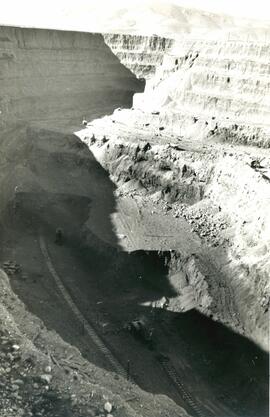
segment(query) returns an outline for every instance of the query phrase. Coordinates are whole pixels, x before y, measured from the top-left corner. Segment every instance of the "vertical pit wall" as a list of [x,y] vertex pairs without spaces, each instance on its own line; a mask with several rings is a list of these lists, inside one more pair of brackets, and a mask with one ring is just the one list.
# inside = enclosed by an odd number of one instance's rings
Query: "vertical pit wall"
[[0,27],[0,76],[1,80],[0,103],[0,125],[5,126],[7,124],[14,127],[15,123],[27,123],[39,120],[50,121],[53,128],[53,123],[62,120],[80,123],[83,118],[91,119],[112,113],[117,106],[131,107],[133,94],[137,92],[142,92],[144,88],[144,82],[137,79],[135,75],[121,63],[106,44],[102,35],[98,34],[36,29],[9,27]]
[[123,64],[128,68],[139,78],[151,79],[154,75],[157,69],[162,65],[164,56],[172,47],[175,42],[173,39],[155,36],[143,36],[123,34],[122,35],[114,34],[105,34],[104,39],[107,44]]
[[[115,56],[105,42],[102,35],[32,29],[2,27],[0,31],[0,76],[4,82],[0,94],[0,126],[14,126],[40,120],[48,122],[51,128],[60,119],[81,121],[82,116],[98,117],[106,113],[110,114],[117,106],[131,107],[133,93],[143,91],[143,85],[130,70],[120,63],[120,59],[138,75],[149,76],[155,71],[155,76],[147,81],[146,93],[135,96],[134,105],[145,110],[157,108],[160,114],[154,116],[157,126],[163,124],[174,132],[190,138],[207,137],[218,123],[215,135],[228,131],[227,139],[268,146],[267,128],[269,80],[270,67],[267,58],[270,46],[256,43],[226,42],[219,43],[215,41],[188,43],[177,47],[169,41],[154,38],[114,36],[105,40],[119,57]],[[264,180],[260,180],[261,185],[258,190],[256,178],[249,194],[247,182],[241,179],[242,171],[237,172],[238,162],[221,161],[214,174],[218,177],[209,185],[206,196],[219,204],[231,220],[237,231],[232,250],[232,259],[236,262],[235,281],[244,287],[248,299],[252,293],[258,294],[258,301],[253,301],[250,311],[264,310],[268,305],[258,306],[262,299],[267,299],[270,288],[266,288],[269,266],[267,259],[268,240],[261,246],[261,236],[267,236],[268,229],[266,203],[261,198],[267,185]],[[243,307],[243,319],[250,323],[249,334],[257,327],[255,338],[265,340],[265,314],[251,318]],[[225,178],[231,188],[233,182],[244,188],[238,200],[233,193],[226,194]],[[9,178],[4,178],[5,192],[13,192],[13,172]],[[234,215],[236,204],[242,204],[245,208],[240,216]],[[257,218],[253,217],[255,200],[260,213]],[[143,61],[144,52],[148,47],[153,52]],[[232,176],[230,170],[235,170],[237,177]],[[240,303],[242,291],[238,291]],[[26,132],[21,131],[23,138]]]

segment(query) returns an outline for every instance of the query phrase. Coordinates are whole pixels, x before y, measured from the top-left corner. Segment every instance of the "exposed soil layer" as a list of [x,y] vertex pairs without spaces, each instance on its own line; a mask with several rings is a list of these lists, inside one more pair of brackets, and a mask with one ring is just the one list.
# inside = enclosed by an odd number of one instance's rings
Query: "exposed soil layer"
[[[38,415],[52,417],[77,416],[105,416],[104,406],[108,401],[112,406],[114,414],[121,417],[146,415],[152,416],[157,415],[169,417],[175,415],[184,417],[188,415],[174,403],[168,399],[164,408],[164,399],[158,396],[154,397],[145,393],[137,387],[124,380],[116,374],[108,372],[86,360],[74,346],[65,342],[53,329],[49,330],[37,316],[31,314],[26,310],[24,305],[14,294],[9,285],[7,276],[1,273],[1,371],[2,375],[1,384],[1,415],[10,417]],[[68,318],[64,307],[61,316],[63,321]],[[94,356],[94,346],[90,347]],[[70,327],[72,334],[76,331]],[[50,302],[47,306],[50,310]]]
[[[161,133],[155,136],[155,126],[142,127],[147,114],[140,114],[141,127],[130,122],[128,116],[133,111],[116,111],[112,117],[106,117],[90,124],[87,129],[78,134],[88,144],[101,163],[111,174],[113,180],[118,186],[118,195],[133,197],[137,203],[139,216],[141,206],[151,197],[155,205],[160,205],[164,214],[170,214],[182,224],[183,218],[189,223],[192,229],[201,239],[193,248],[193,252],[207,262],[199,262],[205,271],[203,281],[216,292],[210,309],[212,314],[219,311],[221,321],[239,332],[243,333],[268,350],[269,325],[268,321],[269,303],[269,264],[266,248],[270,242],[266,235],[270,227],[267,212],[269,193],[269,174],[270,160],[267,152],[252,148],[235,147],[214,142],[208,143],[198,141],[197,143]],[[167,249],[179,248],[180,236],[177,243],[170,238],[167,239]],[[263,167],[253,167],[253,161],[259,159],[264,155]],[[177,221],[172,223],[168,235],[176,235]],[[130,216],[135,215],[128,206],[126,209]],[[155,209],[149,213],[150,219],[154,214]],[[213,267],[218,277],[213,278]],[[138,144],[136,132],[141,137]],[[220,281],[217,288],[215,280]],[[258,209],[254,212],[254,203]]]
[[[120,63],[126,61],[137,74],[149,75],[173,43],[165,39],[136,37],[136,49],[127,36],[107,36],[106,41],[117,50],[122,45],[124,52],[115,56],[100,35],[0,27],[1,72],[6,81],[1,92],[0,217],[0,336],[1,381],[3,417],[62,417],[66,416],[163,417],[266,417],[268,413],[268,365],[269,263],[270,233],[269,204],[270,158],[268,150],[233,146],[223,141],[246,142],[268,147],[269,127],[263,118],[257,124],[257,103],[252,94],[257,87],[263,117],[268,115],[269,107],[263,93],[270,87],[266,76],[255,86],[249,77],[245,85],[246,97],[241,94],[233,104],[242,107],[237,122],[230,117],[219,125],[215,118],[223,119],[231,104],[230,95],[223,94],[225,82],[230,94],[230,86],[241,87],[244,83],[220,57],[217,66],[226,66],[228,73],[204,79],[210,90],[202,91],[200,74],[210,63],[209,56],[215,43],[196,43],[203,51],[176,56],[176,50],[165,59],[144,94],[136,96],[134,103],[137,109],[123,110],[131,105],[134,93],[143,92],[145,83]],[[142,46],[152,48],[151,62],[148,69],[140,51]],[[246,48],[240,43],[241,53],[247,60],[255,54],[251,44]],[[266,71],[267,47],[260,48],[261,68]],[[199,105],[208,104],[201,113],[193,105],[195,96]],[[246,132],[242,125],[248,116],[252,122]],[[86,128],[75,135],[68,132],[80,129],[82,120]],[[118,107],[112,116],[94,120]],[[186,105],[184,115],[179,109],[183,98]],[[233,47],[234,64],[238,55],[237,48]],[[223,50],[228,53],[229,43],[224,41]],[[217,101],[214,96],[218,88],[222,90]],[[252,71],[258,67],[252,62]]]
[[[13,296],[14,306],[7,299],[6,306],[10,312],[14,309],[14,319],[24,335],[28,337],[41,352],[47,354],[50,345],[54,350],[54,340],[48,341],[46,334],[47,329],[56,331],[65,341],[79,349],[86,360],[93,364],[90,372],[85,375],[85,362],[80,362],[78,373],[82,372],[84,376],[104,390],[106,396],[106,388],[113,395],[128,389],[127,403],[122,415],[159,415],[173,415],[186,416],[185,412],[167,397],[160,402],[157,397],[143,397],[138,390],[120,382],[115,385],[115,376],[98,370],[114,371],[98,347],[88,338],[80,324],[59,292],[43,256],[39,243],[39,235],[44,236],[53,262],[63,280],[68,291],[73,284],[69,280],[75,278],[74,291],[72,296],[84,315],[100,333],[101,337],[105,338],[100,321],[103,313],[99,309],[99,301],[109,294],[109,286],[105,291],[106,281],[115,262],[120,267],[129,270],[139,261],[133,260],[128,268],[129,263],[125,254],[117,260],[117,238],[112,229],[109,216],[114,207],[113,194],[114,187],[105,172],[77,137],[44,131],[32,130],[21,137],[21,146],[10,165],[14,163],[21,174],[13,176],[14,181],[20,185],[19,191],[15,193],[10,188],[6,195],[11,198],[2,202],[1,255],[1,263],[9,274],[12,287],[30,312],[43,321],[34,332],[27,318],[25,325],[21,322],[21,317],[17,310],[17,299]],[[103,224],[101,229],[107,230],[107,236],[114,237],[114,244],[113,248],[96,238],[94,234],[86,233],[83,226],[92,207],[98,210],[99,221]],[[56,227],[61,227],[65,237],[63,246],[57,246],[54,242]],[[41,415],[63,415],[56,408],[52,410],[45,407]],[[67,360],[67,367],[75,366],[67,353],[63,354],[64,348],[58,353]],[[86,237],[94,242],[95,252],[87,250]],[[13,275],[13,261],[20,265],[19,271]],[[164,389],[170,392],[170,385],[165,376]],[[69,409],[76,415],[83,415],[83,410]],[[97,408],[102,416],[103,403],[98,401]],[[12,149],[12,141],[8,141],[7,158]],[[114,414],[121,416],[121,407],[117,405]],[[128,397],[137,404],[129,409]],[[72,184],[68,179],[67,174],[72,168]],[[115,355],[121,357],[123,351],[119,348]],[[24,158],[19,155],[21,151],[28,163],[24,166]],[[79,387],[76,398],[83,394]],[[124,370],[128,362],[122,358]],[[43,326],[46,326],[40,340],[40,333]],[[1,178],[8,188],[12,185]],[[84,292],[83,301],[78,299]],[[88,279],[93,283],[92,291]],[[72,393],[73,387],[69,384],[71,392],[68,399]],[[153,263],[150,258],[149,269]],[[63,391],[58,394],[62,399]],[[29,326],[27,333],[24,326]],[[18,159],[22,161],[19,168]],[[14,413],[19,412],[15,406]],[[89,405],[90,400],[84,404]],[[76,351],[75,358],[79,355]],[[24,176],[20,168],[24,170]]]
[[[114,371],[104,356],[91,341],[63,298],[57,287],[39,246],[39,235],[44,237],[52,263],[73,301],[123,367],[143,390],[153,394],[162,394],[162,415],[186,415],[180,410],[169,414],[172,406],[169,398],[184,408],[193,416],[197,410],[207,416],[253,415],[267,416],[267,356],[250,341],[218,322],[221,316],[219,305],[214,309],[218,292],[213,285],[213,281],[205,279],[207,272],[215,274],[215,266],[210,264],[211,258],[203,259],[207,252],[191,253],[198,243],[196,236],[190,246],[182,243],[184,250],[172,250],[165,238],[163,252],[151,248],[152,237],[144,250],[139,250],[140,240],[134,241],[129,216],[120,213],[131,248],[128,252],[124,249],[112,215],[118,212],[117,191],[115,185],[87,147],[76,137],[45,130],[29,129],[22,139],[16,155],[12,146],[12,141],[8,141],[10,153],[15,155],[8,167],[16,166],[17,170],[13,171],[13,182],[19,185],[16,193],[10,189],[6,195],[10,197],[2,209],[2,264],[8,260],[17,261],[22,271],[10,276],[12,288],[32,314],[39,317],[47,328],[54,330],[67,342],[79,348],[84,358],[97,367],[110,371]],[[127,322],[142,316],[154,330],[152,346],[126,331],[125,326]],[[175,219],[173,210],[169,208],[168,203],[154,205],[139,195],[138,202],[143,203],[141,209],[141,223],[153,217],[149,212],[150,207],[170,219]],[[166,358],[179,377],[192,400],[188,401],[164,368],[162,358]],[[59,246],[54,243],[56,227],[63,229],[63,245]],[[123,195],[119,200],[123,209],[132,197]],[[186,234],[181,238],[185,241],[192,238],[192,231],[185,225]],[[168,310],[163,308],[163,297],[169,298]],[[159,415],[149,405],[149,415]],[[151,236],[158,226],[158,221],[153,223]],[[227,285],[223,282],[225,298]],[[2,179],[6,187],[11,185]],[[121,412],[115,411],[115,415],[121,416]],[[51,415],[45,410],[42,415]]]

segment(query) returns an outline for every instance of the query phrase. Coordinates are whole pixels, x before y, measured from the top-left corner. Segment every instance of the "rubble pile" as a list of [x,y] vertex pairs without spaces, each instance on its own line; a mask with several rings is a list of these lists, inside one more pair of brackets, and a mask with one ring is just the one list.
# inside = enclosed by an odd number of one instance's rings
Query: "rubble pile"
[[226,231],[229,225],[228,219],[225,218],[224,214],[220,212],[222,208],[203,204],[203,208],[201,204],[190,206],[182,205],[177,209],[175,211],[174,216],[177,217],[183,216],[188,222],[191,226],[192,230],[200,236],[205,242],[211,246],[216,247],[228,242],[228,239],[223,235],[223,231]]

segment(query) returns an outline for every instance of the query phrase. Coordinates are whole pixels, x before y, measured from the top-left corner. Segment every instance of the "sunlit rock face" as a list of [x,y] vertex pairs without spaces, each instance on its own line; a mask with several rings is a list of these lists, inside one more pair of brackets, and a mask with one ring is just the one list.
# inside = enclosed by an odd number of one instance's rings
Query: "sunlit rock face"
[[[203,213],[207,207],[217,206],[218,215],[225,215],[229,226],[223,246],[228,261],[221,268],[234,299],[239,322],[235,322],[235,311],[228,320],[231,327],[238,331],[240,326],[245,335],[267,350],[268,346],[269,270],[269,172],[270,163],[269,151],[248,147],[220,146],[215,142],[233,142],[243,145],[256,145],[262,147],[270,147],[270,66],[269,61],[270,43],[256,41],[248,42],[228,36],[227,39],[207,40],[184,39],[170,43],[163,55],[162,63],[156,66],[155,72],[148,73],[144,93],[135,94],[132,111],[117,109],[112,116],[94,121],[85,137],[89,136],[89,144],[93,133],[102,140],[104,133],[111,140],[109,149],[106,168],[121,181],[126,173],[126,179],[138,181],[142,184],[147,181],[146,188],[155,187],[157,192],[164,179],[172,192],[177,187],[183,191],[183,181],[180,174],[174,172],[178,160],[170,156],[167,147],[168,143],[179,143],[183,156],[185,148],[194,147],[192,157],[196,162],[196,175],[187,189],[192,198],[188,201],[195,211],[201,207]],[[149,159],[150,152],[136,163],[134,137],[164,146],[165,152],[155,155],[157,165]],[[262,159],[263,171],[255,170],[251,163],[257,158]],[[136,37],[129,37],[129,49],[135,48]],[[119,52],[120,36],[115,44],[114,53]],[[218,301],[217,308],[221,315],[223,303]],[[203,185],[203,194],[197,184],[201,178]],[[159,168],[158,161],[162,161],[166,169]],[[116,156],[112,153],[115,140]],[[196,146],[204,152],[196,153]],[[136,72],[136,67],[129,66],[132,71]],[[136,55],[137,63],[139,55],[134,53],[134,63]],[[119,156],[118,144],[121,149]]]
[[163,61],[164,54],[170,49],[174,43],[174,40],[162,37],[154,36],[144,36],[119,34],[106,34],[104,37],[105,41],[122,63],[134,73],[137,77],[149,79],[153,76],[156,71],[156,69],[160,67]]
[[105,43],[102,35],[96,34],[60,31],[6,27],[0,27],[0,75],[1,79],[0,102],[0,121],[2,125],[8,123],[42,120],[49,120],[54,121],[62,119],[76,121],[84,117],[94,118],[107,113],[109,114],[118,106],[131,107],[133,92],[143,91],[144,86],[142,81],[137,80],[135,75],[124,66],[120,62]]
[[192,41],[176,42],[168,53],[164,55],[163,63],[157,71],[154,77],[147,83],[145,93],[136,95],[134,99],[134,106],[145,111],[161,111],[160,118],[175,134],[196,139],[215,136],[219,136],[221,140],[270,147],[270,102],[269,98],[270,86],[270,65],[269,61],[270,43],[256,42],[246,42],[227,39],[227,40]]

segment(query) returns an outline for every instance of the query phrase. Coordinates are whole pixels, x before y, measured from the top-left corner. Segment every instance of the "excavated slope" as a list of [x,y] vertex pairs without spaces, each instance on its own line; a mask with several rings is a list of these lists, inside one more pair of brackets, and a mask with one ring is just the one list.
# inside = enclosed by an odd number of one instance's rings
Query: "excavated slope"
[[157,71],[154,78],[147,83],[145,93],[136,95],[134,99],[134,107],[148,111],[160,111],[160,117],[167,129],[178,135],[195,139],[213,137],[218,137],[225,141],[269,147],[270,143],[270,103],[269,99],[270,83],[270,66],[269,62],[270,44],[259,42],[246,42],[227,39],[228,40],[188,40],[176,43],[164,57],[163,64]]
[[[119,185],[133,183],[134,188],[146,190],[148,195],[154,197],[158,193],[158,199],[169,203],[174,208],[176,216],[187,218],[202,239],[201,245],[207,242],[209,255],[213,246],[222,248],[226,253],[226,262],[223,255],[217,255],[215,261],[219,267],[219,271],[212,286],[215,291],[216,302],[209,314],[213,315],[218,310],[219,319],[239,332],[239,323],[245,334],[267,350],[268,345],[269,273],[269,218],[268,214],[269,198],[269,170],[260,169],[256,170],[250,166],[253,158],[261,158],[262,149],[235,149],[231,146],[195,143],[160,134],[145,123],[148,119],[146,114],[138,114],[134,116],[135,111],[123,110],[114,112],[113,118],[107,117],[94,121],[88,129],[80,132],[80,137],[93,149],[97,143],[96,157],[100,157],[101,163]],[[217,283],[225,277],[225,281],[229,291],[228,302],[234,298],[235,305],[230,312],[220,298],[222,294]],[[269,150],[264,152],[264,164],[270,168]],[[103,144],[102,138],[105,133],[108,143]],[[182,204],[186,206],[185,210],[180,209]],[[239,320],[234,320],[239,313]]]
[[81,122],[82,118],[90,117],[94,118],[113,111],[118,106],[130,107],[133,93],[143,91],[144,83],[136,79],[135,75],[123,66],[105,43],[103,36],[99,34],[7,27],[0,27],[0,75],[1,81],[0,104],[0,122],[2,126],[8,123],[14,127],[15,124],[39,120],[48,120],[55,121],[64,120],[68,122]]
[[138,77],[148,79],[152,77],[155,73],[157,68],[159,68],[163,61],[164,54],[169,50],[170,50],[175,40],[162,37],[154,36],[144,36],[121,34],[106,34],[104,37],[105,41],[112,50],[124,65],[132,71]]
[[[181,44],[175,43],[164,55],[163,63],[152,78],[147,80],[145,92],[134,96],[133,110],[115,111],[112,117],[97,120],[80,136],[91,145],[93,133],[98,141],[106,133],[106,138],[111,140],[106,149],[107,155],[105,167],[116,177],[117,182],[134,180],[153,192],[161,192],[160,197],[168,201],[188,204],[187,214],[199,211],[207,213],[207,207],[216,206],[219,214],[226,218],[229,226],[223,243],[229,263],[224,272],[230,290],[235,296],[235,302],[245,334],[267,350],[268,346],[269,274],[269,222],[268,218],[270,161],[269,151],[248,147],[235,147],[226,142],[264,147],[269,147],[270,141],[270,104],[268,96],[270,85],[269,44],[256,42],[226,41],[186,41]],[[190,151],[190,158],[197,162],[190,170],[186,160],[178,168],[176,159],[170,155],[167,146],[172,142],[181,156]],[[139,155],[148,142],[163,146],[166,152],[160,152],[151,160],[152,151]],[[205,235],[209,235],[210,223],[215,224],[217,219],[211,212],[207,219],[201,221]],[[190,220],[196,224],[198,216],[194,214]],[[225,142],[222,146],[214,142]],[[233,320],[229,320],[234,328]]]
[[[93,156],[76,137],[68,133],[72,124],[79,125],[83,116],[91,119],[111,112],[116,107],[131,106],[133,93],[142,90],[144,86],[112,53],[101,35],[14,28],[0,28],[0,70],[3,81],[1,85],[1,114],[0,201],[1,268],[6,260],[16,260],[20,265],[19,252],[25,261],[23,285],[29,298],[21,298],[27,308],[43,320],[42,327],[54,328],[55,320],[61,317],[60,329],[65,327],[64,323],[70,323],[69,319],[63,319],[62,299],[51,286],[49,270],[41,272],[46,263],[38,245],[37,237],[43,225],[41,200],[51,208],[60,207],[57,198],[68,197],[69,207],[73,207],[73,202],[87,213],[91,209],[97,217],[92,222],[100,224],[116,242],[117,237],[111,227],[110,213],[114,210],[113,184]],[[83,364],[84,386],[86,386],[85,378],[103,392],[103,400],[110,379],[125,403],[125,409],[121,409],[115,402],[117,415],[186,416],[186,412],[163,395],[159,404],[157,393],[153,396],[136,391],[134,397],[126,388],[125,379],[123,390],[119,391],[119,378],[103,372],[98,376],[93,372],[86,374],[88,367]],[[17,310],[22,306],[14,296],[12,302],[12,320],[20,325],[20,318],[23,317],[24,344],[36,343],[40,336],[32,323],[32,317]],[[31,270],[30,259],[29,252],[39,275],[39,283],[44,287],[36,297],[31,290],[31,281],[26,271]],[[51,232],[55,227],[56,216],[45,209],[48,220],[44,229],[48,231],[53,244],[51,252],[56,253]],[[57,340],[46,338],[40,349],[40,357],[49,348],[50,352],[57,348]],[[84,414],[81,410],[73,413],[83,416],[102,414],[103,405],[100,401],[93,411],[88,407]],[[5,378],[7,388],[3,393],[5,407],[10,407],[10,379]],[[41,294],[47,297],[44,306],[44,317],[34,309],[35,299],[42,305]],[[23,414],[21,402],[14,401],[14,412],[7,414],[14,417]],[[78,341],[78,322],[76,328],[70,330],[64,339],[72,344],[71,335]],[[82,216],[78,214],[62,228],[66,231],[72,229],[77,220],[82,221]],[[71,372],[59,375],[60,383],[55,380],[55,387],[66,383]],[[16,234],[16,250],[10,240],[6,245],[5,236],[6,231],[10,239],[12,232]],[[31,249],[26,248],[26,240],[34,244],[37,251],[38,261]],[[52,315],[52,326],[47,322],[52,304],[58,312]],[[8,300],[6,296],[4,301],[0,299],[1,320],[6,314],[2,306]],[[2,332],[8,333],[9,328],[0,320],[0,337]],[[66,247],[76,248],[77,240],[70,238]],[[63,395],[64,400],[73,393],[69,384]],[[61,209],[57,222],[58,227],[65,217]],[[135,398],[138,403],[138,412],[129,404]],[[9,287],[3,286],[3,295],[13,294]],[[26,334],[24,325],[39,336]],[[83,341],[90,355],[94,356],[88,342]],[[64,121],[64,134],[58,128],[60,120]],[[89,387],[87,395],[83,395],[83,405],[86,406],[86,397],[92,393]],[[36,414],[37,410],[29,406],[26,410]],[[6,277],[0,268],[1,283]],[[99,202],[98,195],[103,195],[106,201]],[[73,378],[78,388],[80,376]],[[50,415],[46,410],[40,409],[42,415]],[[66,304],[67,314],[71,315],[70,306]],[[28,207],[24,213],[22,199]],[[64,353],[60,359],[65,359],[67,344]],[[37,209],[33,208],[36,202],[40,203]],[[168,385],[166,374],[163,383]],[[16,365],[21,372],[21,362]],[[16,377],[12,369],[12,379]],[[124,400],[124,392],[129,394]],[[148,410],[143,410],[143,402]],[[89,298],[86,303],[89,309]]]

